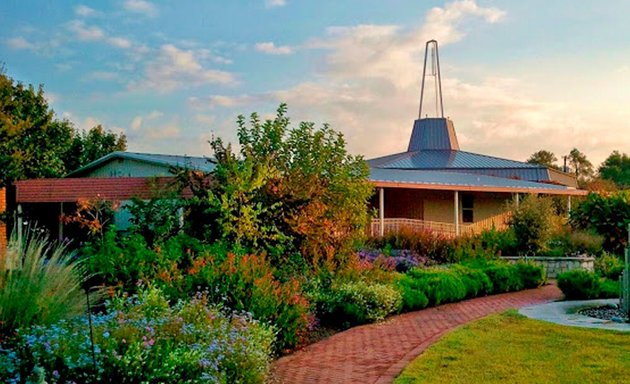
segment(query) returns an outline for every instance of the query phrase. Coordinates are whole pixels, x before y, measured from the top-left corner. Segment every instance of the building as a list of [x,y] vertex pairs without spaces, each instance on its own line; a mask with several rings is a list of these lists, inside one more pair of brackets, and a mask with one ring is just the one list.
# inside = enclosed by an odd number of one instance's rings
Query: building
[[[431,39],[426,45],[418,118],[414,123],[407,151],[369,160],[371,180],[379,191],[378,196],[373,202],[373,206],[378,209],[379,217],[372,221],[371,232],[379,235],[405,227],[415,230],[430,230],[451,235],[458,235],[487,229],[504,227],[509,213],[508,203],[513,200],[518,201],[520,194],[566,195],[570,206],[570,196],[584,195],[588,192],[577,189],[577,181],[573,175],[539,165],[462,151],[459,146],[453,122],[444,117],[441,86],[441,80],[437,42]],[[434,78],[436,93],[436,117],[422,117],[425,79],[428,75]],[[431,73],[427,74],[427,57],[431,49]]]

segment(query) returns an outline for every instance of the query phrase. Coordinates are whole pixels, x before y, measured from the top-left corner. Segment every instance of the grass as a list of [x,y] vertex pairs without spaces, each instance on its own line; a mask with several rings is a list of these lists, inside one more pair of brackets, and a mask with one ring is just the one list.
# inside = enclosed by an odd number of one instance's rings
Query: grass
[[396,380],[394,384],[427,383],[615,383],[630,383],[630,333],[568,327],[529,319],[512,310],[501,314],[493,315],[460,328],[447,335],[410,364]]

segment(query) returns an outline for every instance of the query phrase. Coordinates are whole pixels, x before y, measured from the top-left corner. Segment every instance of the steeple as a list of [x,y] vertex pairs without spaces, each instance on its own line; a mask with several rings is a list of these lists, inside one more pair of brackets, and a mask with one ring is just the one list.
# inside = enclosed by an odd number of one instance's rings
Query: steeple
[[[420,95],[418,118],[414,123],[414,125],[407,152],[427,150],[459,150],[459,146],[456,135],[453,123],[450,119],[444,117],[442,90],[438,48],[438,44],[436,40],[431,40],[426,43]],[[422,118],[425,85],[425,81],[427,76],[433,77],[435,90],[435,111],[436,117],[428,117]],[[429,54],[429,49],[431,53],[430,73],[427,75],[427,61]]]

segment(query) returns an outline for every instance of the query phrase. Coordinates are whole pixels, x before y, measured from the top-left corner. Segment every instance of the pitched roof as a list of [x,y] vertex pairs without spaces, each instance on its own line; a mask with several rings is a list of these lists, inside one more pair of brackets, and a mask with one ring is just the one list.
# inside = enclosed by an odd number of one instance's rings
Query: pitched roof
[[67,174],[66,177],[77,176],[100,166],[114,159],[127,159],[168,167],[185,168],[207,172],[211,172],[215,167],[209,158],[192,156],[171,155],[142,153],[119,151],[111,153]]
[[559,185],[498,177],[479,174],[475,174],[434,170],[414,170],[370,168],[370,180],[378,187],[400,187],[422,189],[497,192],[545,193],[552,194],[583,195],[587,192]]

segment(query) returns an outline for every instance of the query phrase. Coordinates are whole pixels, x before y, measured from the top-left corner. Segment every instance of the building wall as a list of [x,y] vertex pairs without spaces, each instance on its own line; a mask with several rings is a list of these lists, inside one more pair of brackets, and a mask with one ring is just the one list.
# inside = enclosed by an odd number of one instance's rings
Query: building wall
[[164,166],[156,165],[129,159],[115,159],[103,164],[80,177],[151,177],[172,176],[168,167]]
[[[454,191],[437,191],[394,188],[385,190],[385,218],[406,218],[449,223],[453,223],[454,209]],[[511,193],[482,193],[474,192],[473,197],[473,220],[477,222],[501,214],[507,210],[506,203],[512,199]],[[459,192],[459,220],[462,221],[461,197],[468,192]],[[372,202],[373,208],[378,209],[378,192]]]
[[[0,220],[0,253],[6,248],[7,240],[7,227],[4,221]],[[6,189],[2,188],[0,190],[0,215],[4,214],[7,208],[6,193]]]

